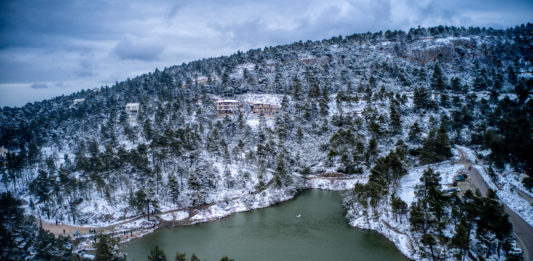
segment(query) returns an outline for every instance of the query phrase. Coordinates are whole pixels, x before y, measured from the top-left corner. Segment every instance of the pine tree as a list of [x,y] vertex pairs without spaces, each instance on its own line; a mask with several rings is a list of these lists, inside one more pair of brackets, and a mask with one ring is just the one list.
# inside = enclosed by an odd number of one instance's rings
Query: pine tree
[[302,89],[302,87],[299,78],[296,76],[294,76],[293,79],[292,91],[292,95],[293,99],[298,101],[302,99],[301,95]]
[[71,260],[72,254],[72,245],[69,238],[62,236],[60,236],[56,239],[53,234],[41,228],[40,228],[35,239],[34,245],[35,255],[34,260],[46,260],[63,261],[67,261]]
[[487,86],[486,82],[485,81],[481,76],[482,75],[478,75],[474,80],[473,87],[475,91],[482,91],[486,90]]
[[402,132],[402,124],[401,120],[400,115],[395,107],[391,104],[389,109],[390,119],[391,133],[396,134],[398,134]]
[[517,82],[517,75],[513,67],[511,66],[509,66],[508,69],[508,82],[511,84],[516,84]]
[[329,107],[328,105],[329,101],[328,87],[326,86],[324,86],[321,99],[320,99],[319,103],[320,111],[320,115],[324,117],[328,115]]
[[367,147],[366,156],[367,164],[370,160],[371,162],[379,153],[379,151],[377,145],[377,141],[374,137],[372,138],[371,138]]
[[421,131],[422,131],[417,122],[415,122],[410,128],[408,135],[408,139],[413,142],[421,140],[420,139],[420,135]]
[[468,230],[466,225],[462,222],[459,223],[455,225],[455,234],[452,238],[450,243],[450,247],[458,249],[460,251],[454,256],[459,260],[463,260],[463,258],[465,254],[470,248],[470,239],[469,230]]
[[396,222],[397,222],[398,216],[400,216],[400,225],[402,222],[402,217],[408,212],[407,203],[400,198],[394,195],[391,198],[391,205],[393,213],[394,213]]
[[176,178],[173,174],[169,174],[168,177],[168,184],[172,200],[175,205],[180,195],[180,191],[178,182]]
[[277,188],[281,188],[283,186],[288,186],[292,183],[292,179],[288,173],[285,163],[283,159],[283,155],[280,155],[274,175],[275,183],[275,184]]
[[434,66],[434,69],[433,74],[431,80],[431,88],[434,90],[440,91],[444,91],[446,87],[445,85],[443,76],[442,71],[439,64],[437,62]]
[[200,261],[200,259],[193,253],[191,256],[190,261]]
[[118,245],[118,240],[110,237],[109,235],[100,234],[98,236],[98,240],[95,246],[96,250],[95,251],[95,256],[94,261],[125,261],[124,257],[120,251]]
[[477,221],[476,237],[485,245],[487,250],[485,257],[488,259],[493,249],[491,248],[495,240],[498,242],[496,251],[497,250],[499,256],[501,246],[503,245],[513,237],[512,232],[512,224],[508,221],[508,216],[504,211],[503,205],[498,202],[496,194],[493,190],[489,190],[487,197],[482,199],[481,205],[479,208],[479,218]]
[[447,108],[449,108],[450,107],[449,98],[447,94],[446,93],[442,93],[440,96],[440,106]]
[[186,254],[186,253],[177,252],[175,257],[175,261],[187,261]]
[[146,213],[144,212],[147,202],[147,196],[143,189],[139,189],[135,194],[134,200],[133,201],[134,207],[137,213]]
[[[434,260],[440,259],[440,253],[439,249],[435,247],[437,243],[436,236],[443,239],[443,229],[445,225],[443,220],[447,199],[440,190],[440,174],[429,167],[422,175],[420,179],[421,183],[415,187],[415,194],[417,201],[411,205],[409,221],[411,225],[411,229],[415,232],[421,233],[421,242],[424,244],[421,246],[422,256],[429,257]],[[429,253],[427,250],[429,247]]]
[[322,92],[322,99],[326,102],[324,103],[329,103],[330,99],[329,98],[329,94],[328,87],[327,85],[323,87]]
[[34,218],[28,218],[24,216],[24,210],[20,207],[21,203],[9,192],[0,193],[0,260],[22,260],[30,255],[30,249],[32,245],[34,230],[35,232],[35,223]]
[[380,125],[376,120],[374,117],[372,117],[369,122],[368,125],[368,129],[374,136],[379,138],[381,135],[382,134],[382,130]]
[[377,159],[375,165],[371,171],[372,175],[384,180],[387,184],[395,186],[399,186],[399,179],[403,176],[407,174],[407,170],[394,151],[390,151],[386,157],[381,157]]
[[453,79],[452,77],[451,84],[451,89],[455,92],[460,92],[462,89],[462,87],[460,78],[456,77],[454,77]]
[[422,164],[432,163],[442,161],[452,156],[450,142],[446,131],[442,123],[441,126],[438,130],[433,129],[429,132],[428,136],[423,143],[422,148],[420,152],[420,160]]
[[320,89],[318,83],[314,82],[309,90],[308,95],[309,98],[313,98],[314,99],[320,97]]
[[298,127],[296,134],[297,142],[300,143],[301,143],[304,136],[303,132],[301,128],[302,127]]
[[414,93],[413,96],[414,107],[415,111],[430,109],[434,108],[433,102],[430,98],[430,96],[427,90],[423,87],[415,87]]
[[166,256],[162,250],[157,246],[156,246],[150,251],[150,255],[148,256],[148,260],[151,261],[165,261],[167,260]]
[[30,182],[29,189],[32,194],[38,198],[38,202],[36,203],[46,203],[50,199],[52,191],[51,192],[52,185],[52,181],[50,180],[47,172],[43,170],[39,170],[37,178],[35,178],[31,183]]

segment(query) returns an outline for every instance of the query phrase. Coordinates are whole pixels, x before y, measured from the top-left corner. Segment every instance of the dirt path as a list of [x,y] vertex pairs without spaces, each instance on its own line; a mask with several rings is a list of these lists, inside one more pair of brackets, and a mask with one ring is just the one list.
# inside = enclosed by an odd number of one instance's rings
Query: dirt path
[[[42,228],[49,231],[55,235],[67,235],[72,236],[75,231],[79,231],[84,234],[90,233],[89,232],[89,230],[94,229],[90,227],[72,226],[73,225],[57,224],[51,223],[44,221],[42,221]],[[96,230],[99,232],[104,232],[105,228],[97,228]],[[40,226],[40,223],[38,219],[36,219],[37,226]]]
[[414,253],[415,251],[415,249],[410,236],[407,234],[399,230],[395,227],[394,227],[384,220],[381,220],[383,224],[393,231],[399,234],[401,234],[407,237],[408,243],[409,243],[409,247],[411,251],[411,253]]
[[[512,210],[504,203],[502,202],[505,212],[509,215],[509,219],[513,225],[513,230],[517,237],[517,240],[523,251],[525,260],[533,260],[533,228],[528,223]],[[468,170],[469,176],[472,180],[472,184],[478,189],[479,189],[483,196],[487,196],[489,187],[477,170],[473,167],[471,167],[473,163],[466,159],[464,152],[460,148],[455,148],[460,152],[461,156],[461,163],[466,167],[464,168]]]
[[[60,224],[51,223],[51,222],[42,221],[42,225],[43,229],[47,230],[57,236],[62,235],[67,235],[72,236],[75,231],[79,231],[83,234],[88,234],[90,230],[94,230],[97,232],[108,233],[115,232],[116,228],[122,225],[130,223],[138,220],[144,218],[144,216],[140,216],[131,218],[118,223],[106,226],[101,227],[79,226]],[[161,212],[155,215],[158,217],[162,215],[182,211],[187,211],[189,214],[189,218],[187,218],[187,222],[181,222],[184,224],[188,224],[189,219],[196,214],[201,210],[208,208],[221,202],[223,202],[222,201],[215,202],[194,207],[186,208],[181,208],[173,209]],[[257,190],[250,193],[250,194],[254,195],[262,192],[269,188],[273,183],[275,179],[271,179],[270,181],[261,188]],[[240,195],[223,201],[230,201],[237,200],[244,195]],[[37,226],[40,226],[41,222],[37,218],[36,221]]]

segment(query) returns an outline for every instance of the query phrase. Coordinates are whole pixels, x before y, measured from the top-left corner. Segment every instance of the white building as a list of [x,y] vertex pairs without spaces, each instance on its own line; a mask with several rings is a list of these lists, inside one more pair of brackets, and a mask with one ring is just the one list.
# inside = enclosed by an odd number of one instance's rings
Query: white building
[[9,152],[7,149],[2,146],[0,148],[0,157],[4,158],[6,157],[8,152]]
[[128,120],[131,122],[136,122],[137,120],[137,116],[139,112],[140,108],[140,104],[138,103],[127,103],[125,109],[125,111],[128,116]]
[[85,99],[81,98],[82,99],[74,99],[73,101],[73,105],[74,105],[84,102]]
[[279,106],[275,105],[276,104],[262,103],[256,103],[250,102],[249,105],[252,112],[252,113],[256,114],[260,114],[262,113],[266,116],[270,116],[276,114],[279,110]]

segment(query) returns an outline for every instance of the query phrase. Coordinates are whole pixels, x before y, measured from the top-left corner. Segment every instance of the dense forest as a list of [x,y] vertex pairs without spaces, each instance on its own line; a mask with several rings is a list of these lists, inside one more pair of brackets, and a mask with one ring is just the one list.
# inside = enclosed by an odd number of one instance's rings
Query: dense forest
[[[346,196],[347,206],[358,201],[363,208],[378,206],[380,201],[387,201],[400,216],[407,217],[414,232],[422,241],[424,257],[440,260],[449,245],[460,260],[469,248],[471,233],[489,246],[480,255],[487,257],[510,250],[511,231],[501,206],[492,194],[486,198],[471,192],[461,197],[444,195],[436,186],[438,178],[430,168],[424,175],[423,185],[416,189],[417,202],[409,207],[390,193],[409,168],[447,160],[452,156],[451,148],[456,144],[490,152],[486,157],[495,180],[506,169],[526,174],[522,184],[530,190],[533,186],[533,102],[532,98],[533,25],[527,24],[503,30],[443,26],[340,36],[320,41],[309,41],[246,51],[223,57],[204,59],[162,69],[108,86],[83,91],[17,107],[0,108],[0,145],[8,151],[1,159],[1,191],[10,193],[7,200],[21,199],[28,214],[53,222],[73,224],[101,224],[178,207],[193,207],[271,186],[284,193],[293,194],[302,189],[306,175],[321,173],[370,176],[367,184],[359,184]],[[279,111],[271,116],[240,108],[238,112],[220,116],[213,105],[216,98],[243,100],[262,99],[279,106]],[[140,103],[140,109],[133,123],[124,109],[127,103]],[[45,232],[29,228],[22,232],[47,236]],[[69,251],[60,237],[57,243],[59,251]],[[15,246],[3,244],[2,253],[10,253]],[[498,238],[498,249],[491,249],[490,240]],[[2,221],[2,230],[12,231],[13,226]],[[19,244],[18,250],[36,253],[30,248]],[[19,222],[24,222],[19,209],[15,211]],[[14,233],[9,240],[24,236]],[[73,99],[85,99],[74,105]],[[454,227],[446,226],[453,219]]]

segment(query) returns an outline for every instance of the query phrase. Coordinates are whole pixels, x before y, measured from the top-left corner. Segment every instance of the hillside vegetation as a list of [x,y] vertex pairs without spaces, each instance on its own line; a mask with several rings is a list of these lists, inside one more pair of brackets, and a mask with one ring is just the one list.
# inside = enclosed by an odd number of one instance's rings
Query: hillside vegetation
[[[438,179],[431,170],[424,174],[423,186],[416,189],[417,202],[410,207],[395,199],[394,190],[410,168],[451,159],[453,143],[483,151],[495,180],[504,170],[524,173],[523,186],[530,191],[533,186],[533,110],[532,89],[533,25],[529,24],[504,30],[477,28],[438,27],[359,34],[319,41],[308,41],[235,53],[231,56],[205,59],[166,68],[107,86],[29,104],[18,108],[5,107],[0,110],[0,145],[10,151],[2,158],[1,173],[2,190],[25,200],[25,211],[49,221],[80,225],[110,224],[126,218],[179,208],[199,206],[269,188],[281,195],[293,195],[304,187],[306,175],[323,173],[370,177],[367,185],[359,185],[347,196],[348,208],[367,208],[370,212],[382,202],[390,202],[398,214],[410,219],[414,232],[423,244],[424,251],[415,257],[442,258],[447,248],[456,250],[458,258],[465,256],[471,232],[479,236],[480,242],[489,242],[488,250],[479,248],[480,255],[495,256],[510,249],[510,231],[474,225],[469,206],[502,210],[492,196],[483,200],[473,193],[461,198],[448,198],[434,186]],[[213,102],[216,98],[235,99],[246,105],[246,101],[259,101],[279,106],[279,112],[273,115],[255,114],[243,107],[240,113],[218,116]],[[135,102],[141,105],[135,124],[129,121],[124,105]],[[453,228],[443,225],[454,210],[457,223]],[[491,249],[490,240],[498,239],[498,251]],[[273,193],[262,193],[257,197],[273,197]],[[74,105],[73,99],[85,99]]]

